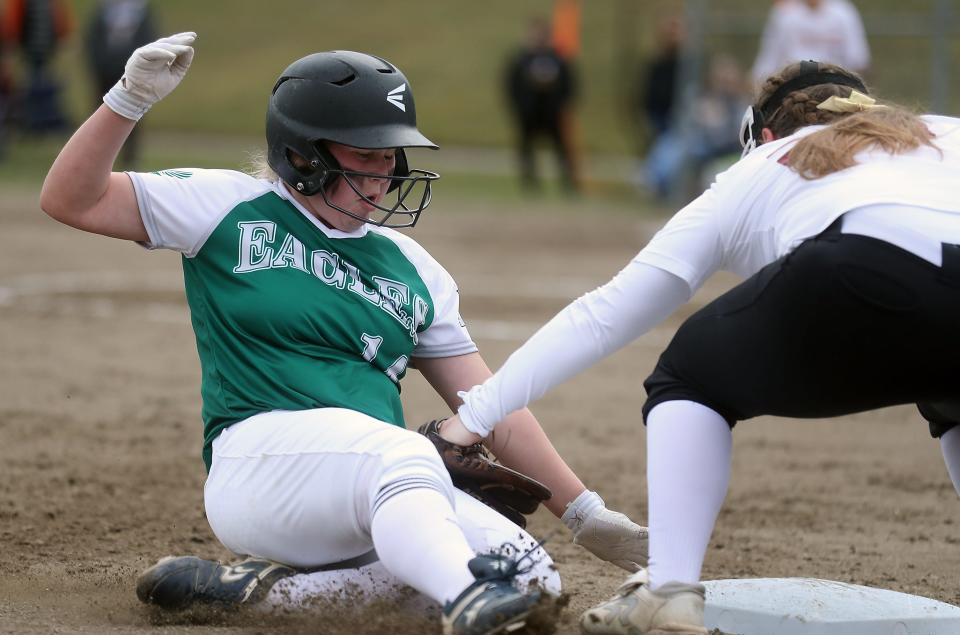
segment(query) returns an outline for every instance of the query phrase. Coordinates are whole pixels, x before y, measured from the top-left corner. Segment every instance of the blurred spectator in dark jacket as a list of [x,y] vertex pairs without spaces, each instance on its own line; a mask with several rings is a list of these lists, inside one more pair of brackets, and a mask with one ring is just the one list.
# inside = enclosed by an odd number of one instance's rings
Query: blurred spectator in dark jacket
[[[99,0],[89,20],[86,35],[86,51],[93,83],[95,106],[99,107],[102,97],[123,75],[126,62],[135,49],[158,38],[148,0]],[[136,170],[139,153],[141,127],[137,126],[125,142],[120,158],[123,169]]]
[[506,76],[506,91],[517,128],[521,181],[528,190],[540,188],[534,155],[536,139],[546,137],[551,143],[557,156],[563,184],[568,191],[576,191],[578,187],[574,173],[571,140],[567,138],[567,128],[564,124],[565,111],[571,106],[575,93],[575,77],[570,62],[558,54],[551,44],[549,23],[542,19],[534,19],[529,22],[526,43],[509,61]]
[[731,163],[739,158],[741,150],[738,135],[739,126],[744,112],[750,101],[750,91],[744,72],[734,58],[728,55],[720,54],[711,59],[705,85],[691,105],[689,120],[673,126],[656,139],[646,159],[644,181],[659,198],[697,196],[712,179],[718,160]]
[[650,132],[651,142],[671,127],[673,117],[677,79],[680,68],[680,62],[685,36],[685,26],[680,16],[669,16],[662,19],[658,26],[656,36],[656,49],[653,57],[641,71],[637,101]]
[[73,30],[73,18],[69,3],[65,0],[6,0],[2,18],[3,30],[15,48],[19,48],[27,67],[27,79],[24,94],[19,97],[20,122],[28,131],[41,132],[64,130],[69,126],[60,102],[61,84],[51,73],[50,65],[57,50]]

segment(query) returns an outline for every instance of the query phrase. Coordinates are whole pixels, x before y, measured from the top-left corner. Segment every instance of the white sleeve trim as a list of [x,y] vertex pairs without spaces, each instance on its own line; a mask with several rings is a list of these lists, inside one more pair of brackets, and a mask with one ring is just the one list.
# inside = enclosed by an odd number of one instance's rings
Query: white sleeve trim
[[133,186],[141,218],[148,235],[148,241],[138,243],[147,249],[152,250],[160,248],[165,244],[160,229],[155,221],[155,217],[151,208],[149,201],[144,192],[144,187],[140,180],[140,176],[137,172],[126,172]]
[[691,293],[700,287],[706,277],[712,274],[712,272],[702,273],[688,263],[668,255],[645,249],[636,256],[635,261],[656,268],[680,278],[686,282]]
[[415,358],[440,358],[460,356],[478,352],[478,347],[472,340],[465,342],[454,344],[447,346],[436,346],[426,347],[418,346],[414,351],[412,356]]

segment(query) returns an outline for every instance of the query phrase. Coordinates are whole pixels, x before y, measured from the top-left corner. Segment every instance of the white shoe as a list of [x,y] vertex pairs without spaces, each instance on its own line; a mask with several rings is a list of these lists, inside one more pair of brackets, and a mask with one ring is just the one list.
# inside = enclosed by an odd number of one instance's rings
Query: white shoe
[[617,590],[614,597],[585,612],[580,618],[581,632],[593,635],[709,635],[704,625],[705,586],[699,584],[692,585],[675,582],[668,583],[653,591],[647,586],[647,571],[641,570],[627,579]]

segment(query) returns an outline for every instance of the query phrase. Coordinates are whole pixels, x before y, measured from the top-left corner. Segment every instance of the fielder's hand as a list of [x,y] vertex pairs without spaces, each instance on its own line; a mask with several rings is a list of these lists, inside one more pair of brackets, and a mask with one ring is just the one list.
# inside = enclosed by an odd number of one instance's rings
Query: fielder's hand
[[573,543],[585,548],[598,557],[632,573],[646,566],[648,555],[648,532],[646,528],[638,525],[632,521],[624,514],[607,509],[598,494],[587,490],[569,504],[561,519],[573,532]]
[[104,95],[103,102],[119,115],[135,121],[139,120],[152,105],[166,96],[177,86],[184,76],[192,61],[194,54],[193,44],[197,33],[185,32],[160,39],[135,50],[127,62],[123,77]]
[[533,479],[493,461],[480,443],[464,446],[447,441],[439,435],[439,421],[435,420],[421,426],[418,431],[429,439],[437,449],[455,487],[481,501],[522,528],[526,525],[525,515],[534,513],[540,504],[551,497],[551,492],[547,487]]

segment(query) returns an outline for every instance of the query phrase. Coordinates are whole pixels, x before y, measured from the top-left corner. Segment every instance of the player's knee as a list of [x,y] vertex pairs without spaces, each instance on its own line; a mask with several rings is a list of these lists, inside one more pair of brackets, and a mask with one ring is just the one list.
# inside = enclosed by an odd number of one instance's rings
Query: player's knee
[[701,404],[719,413],[732,428],[741,417],[736,410],[712,397],[709,382],[689,378],[686,373],[677,370],[677,365],[672,363],[671,346],[659,359],[654,370],[644,383],[647,399],[642,409],[643,421],[646,423],[650,413],[657,405],[671,401],[690,401]]
[[407,436],[394,454],[399,454],[396,461],[407,465],[415,469],[437,476],[442,480],[449,482],[450,477],[436,448],[432,442],[421,434],[414,433]]
[[930,402],[923,402],[916,404],[921,415],[926,419],[929,424],[930,435],[934,438],[940,438],[947,432],[960,424],[960,400],[951,400],[953,401]]
[[667,401],[678,400],[700,401],[697,397],[693,383],[689,381],[683,373],[679,372],[671,362],[671,347],[668,348],[659,359],[654,369],[644,382],[644,388],[647,394],[647,401],[643,409],[644,422],[650,411],[656,405]]
[[381,472],[377,481],[377,494],[374,498],[379,498],[385,493],[395,493],[412,488],[431,488],[437,490],[453,503],[453,485],[449,475],[434,445],[425,437],[419,434],[406,433],[399,435],[393,446],[381,456]]

